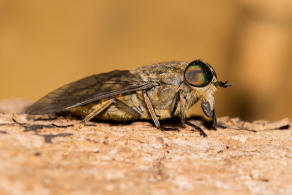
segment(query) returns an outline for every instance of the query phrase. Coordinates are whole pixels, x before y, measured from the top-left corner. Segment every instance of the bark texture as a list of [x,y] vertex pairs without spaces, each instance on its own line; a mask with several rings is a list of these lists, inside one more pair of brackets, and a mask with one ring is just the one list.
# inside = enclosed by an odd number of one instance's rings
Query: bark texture
[[[207,139],[201,136],[189,127],[184,128],[179,131],[162,131],[155,128],[149,122],[135,122],[131,124],[115,124],[90,122],[86,125],[81,125],[79,120],[60,117],[53,119],[32,120],[23,114],[14,114],[28,104],[24,102],[7,101],[0,103],[0,159],[0,194],[292,194],[292,132],[287,119],[272,123],[261,121],[250,123],[243,122],[238,119],[231,119],[227,117],[219,118],[219,121],[236,129],[229,129],[207,130],[200,120],[193,119],[192,122],[202,127],[208,135]],[[17,103],[14,109],[10,109]]]

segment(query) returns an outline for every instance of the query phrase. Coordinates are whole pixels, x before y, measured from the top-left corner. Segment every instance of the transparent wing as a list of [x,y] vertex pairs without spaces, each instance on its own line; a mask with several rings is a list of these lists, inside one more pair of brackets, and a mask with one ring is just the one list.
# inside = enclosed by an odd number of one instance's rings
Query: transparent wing
[[133,93],[135,91],[144,89],[148,89],[152,87],[152,83],[146,82],[141,81],[138,75],[134,75],[128,71],[122,71],[117,70],[106,73],[96,74],[68,84],[61,87],[51,92],[30,106],[26,111],[27,114],[45,114],[54,113],[67,110],[75,107],[83,105],[106,98],[112,97],[121,94]]

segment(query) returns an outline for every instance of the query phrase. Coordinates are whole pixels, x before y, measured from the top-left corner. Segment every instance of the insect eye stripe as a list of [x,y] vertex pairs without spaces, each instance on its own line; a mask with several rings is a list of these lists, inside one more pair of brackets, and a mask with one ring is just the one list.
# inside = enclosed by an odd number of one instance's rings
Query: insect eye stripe
[[193,66],[189,66],[188,69],[190,71],[199,70],[197,71],[202,71],[202,67],[195,65],[191,65]]

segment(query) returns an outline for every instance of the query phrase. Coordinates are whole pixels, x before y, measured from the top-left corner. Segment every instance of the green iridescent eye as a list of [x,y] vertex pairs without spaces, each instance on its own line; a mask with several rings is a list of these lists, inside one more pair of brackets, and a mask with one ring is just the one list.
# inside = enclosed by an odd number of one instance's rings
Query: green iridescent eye
[[214,75],[212,71],[211,70],[210,66],[199,60],[198,60],[191,62],[186,68],[184,74],[185,79],[188,84],[195,87],[203,87],[209,84],[212,80]]

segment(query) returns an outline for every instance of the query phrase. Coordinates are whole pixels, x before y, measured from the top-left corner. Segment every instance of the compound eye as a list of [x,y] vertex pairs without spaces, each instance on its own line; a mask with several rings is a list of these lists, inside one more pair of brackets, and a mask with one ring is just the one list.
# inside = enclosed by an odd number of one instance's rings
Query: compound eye
[[198,60],[191,62],[186,68],[184,74],[185,79],[188,84],[195,87],[203,87],[207,85],[212,81],[213,77],[213,73],[211,70],[210,66],[199,60]]

